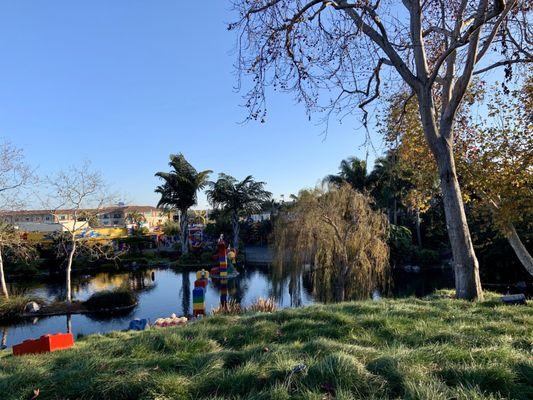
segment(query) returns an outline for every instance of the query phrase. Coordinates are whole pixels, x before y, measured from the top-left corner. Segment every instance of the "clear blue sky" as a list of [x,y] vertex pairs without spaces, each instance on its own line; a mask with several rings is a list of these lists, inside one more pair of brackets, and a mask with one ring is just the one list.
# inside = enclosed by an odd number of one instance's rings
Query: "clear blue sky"
[[[86,1],[58,0],[36,1],[5,0],[0,3],[0,136],[23,148],[29,161],[43,175],[86,159],[90,160],[95,168],[101,170],[112,187],[131,203],[152,205],[158,200],[153,190],[157,182],[154,172],[167,169],[168,154],[182,152],[196,168],[228,173],[240,179],[249,174],[268,183],[266,187],[276,195],[295,193],[302,187],[314,186],[324,175],[335,172],[341,159],[354,154],[364,159],[366,150],[361,147],[365,133],[356,130],[357,121],[345,120],[342,125],[333,122],[325,142],[321,134],[324,127],[308,119],[301,105],[297,105],[289,94],[276,93],[269,97],[269,118],[265,124],[254,122],[240,124],[246,115],[241,94],[234,92],[234,33],[226,31],[227,23],[233,20],[228,1],[214,0],[202,3],[173,0],[96,0]],[[199,206],[206,206],[203,195]]]

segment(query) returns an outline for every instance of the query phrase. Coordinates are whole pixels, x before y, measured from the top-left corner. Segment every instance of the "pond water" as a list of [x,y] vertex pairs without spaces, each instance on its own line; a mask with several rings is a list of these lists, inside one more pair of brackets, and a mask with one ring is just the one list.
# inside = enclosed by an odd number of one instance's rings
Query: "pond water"
[[[37,318],[7,327],[0,327],[3,344],[9,347],[26,339],[35,338],[48,333],[66,332],[69,325],[74,336],[128,329],[129,321],[135,318],[147,318],[153,321],[160,317],[167,317],[174,313],[179,316],[192,314],[192,290],[196,276],[195,271],[179,272],[169,268],[151,268],[140,271],[128,272],[96,272],[89,275],[73,275],[73,295],[75,300],[85,300],[95,292],[124,285],[128,285],[139,293],[139,304],[125,315],[102,317],[87,315],[57,316]],[[306,276],[301,276],[291,283],[290,277],[275,280],[267,268],[262,268],[247,266],[238,277],[228,281],[228,300],[234,300],[246,306],[259,298],[274,298],[280,308],[307,305],[313,303],[312,289]],[[417,274],[404,274],[395,276],[393,294],[401,296],[422,296],[432,292],[436,289],[453,287],[452,272],[438,269]],[[64,299],[65,293],[62,277],[57,277],[38,282],[20,282],[13,284],[10,289],[12,293],[34,295],[51,301]],[[210,280],[206,292],[206,312],[220,305],[220,287]]]

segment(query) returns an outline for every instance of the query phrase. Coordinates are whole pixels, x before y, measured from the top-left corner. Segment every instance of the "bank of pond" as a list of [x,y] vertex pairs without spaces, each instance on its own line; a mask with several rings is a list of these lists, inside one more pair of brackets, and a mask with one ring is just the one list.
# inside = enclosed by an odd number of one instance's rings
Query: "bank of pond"
[[[20,297],[39,299],[49,305],[48,309],[64,315],[37,315],[12,323],[0,323],[2,334],[2,344],[9,347],[24,340],[51,333],[71,331],[75,337],[95,333],[102,333],[126,329],[130,321],[136,318],[154,321],[160,317],[174,314],[187,316],[193,313],[192,292],[196,278],[196,269],[176,268],[157,266],[124,271],[79,271],[73,275],[72,286],[74,307],[81,307],[83,312],[63,313],[59,304],[65,297],[66,292],[62,275],[53,275],[34,280],[12,280],[9,285],[10,292]],[[312,281],[305,271],[295,277],[289,274],[279,277],[266,266],[247,265],[240,268],[240,273],[236,278],[228,280],[227,287],[222,289],[219,281],[210,279],[205,292],[205,310],[207,315],[220,305],[222,290],[227,291],[227,301],[234,301],[246,307],[259,298],[270,298],[274,300],[278,308],[297,307],[314,303]],[[414,274],[406,272],[395,274],[392,294],[398,296],[421,296],[431,293],[437,289],[453,287],[453,277],[451,271],[444,269],[433,269]],[[119,312],[88,312],[97,310],[97,306],[90,310],[83,305],[95,294],[116,289],[125,287],[136,294],[134,307],[127,307]],[[114,304],[109,306],[121,306],[126,304]]]
[[[443,291],[421,299],[416,298],[372,300],[284,309],[273,313],[251,312],[241,315],[214,315],[193,323],[174,327],[156,328],[141,332],[114,332],[77,338],[72,348],[48,354],[13,357],[10,351],[0,351],[0,392],[2,400],[37,398],[130,399],[150,398],[167,399],[334,399],[488,399],[531,399],[533,395],[533,362],[531,358],[533,317],[533,305],[513,306],[502,304],[497,294],[486,293],[484,302],[469,302],[451,299],[452,291]],[[155,283],[173,291],[174,300],[167,303],[177,309],[181,289],[164,284],[165,271],[156,271]],[[258,278],[249,276],[241,281],[251,284]],[[125,328],[118,321],[116,327]]]

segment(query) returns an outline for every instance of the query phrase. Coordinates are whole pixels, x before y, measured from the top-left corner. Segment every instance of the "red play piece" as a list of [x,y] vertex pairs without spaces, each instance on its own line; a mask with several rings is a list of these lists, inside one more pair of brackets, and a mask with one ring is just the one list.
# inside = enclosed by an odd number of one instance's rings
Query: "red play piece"
[[198,279],[194,282],[194,286],[195,288],[198,287],[206,288],[208,282],[207,279]]
[[26,340],[19,344],[13,346],[13,355],[18,356],[18,355],[42,353],[65,349],[72,347],[74,344],[73,334],[69,333],[59,333],[51,335],[50,334],[41,336],[39,339],[31,340]]

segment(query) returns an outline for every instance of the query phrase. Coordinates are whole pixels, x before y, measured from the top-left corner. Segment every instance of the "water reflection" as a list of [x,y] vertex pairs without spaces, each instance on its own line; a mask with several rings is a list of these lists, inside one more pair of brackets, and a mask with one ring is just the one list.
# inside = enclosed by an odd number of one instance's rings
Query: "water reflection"
[[[151,269],[128,272],[99,272],[92,275],[73,275],[73,296],[75,300],[85,300],[95,292],[125,285],[139,292],[139,303],[134,309],[125,311],[121,314],[100,314],[59,316],[37,319],[10,327],[2,329],[2,342],[9,346],[30,338],[35,338],[47,333],[72,332],[75,336],[126,329],[131,319],[138,318],[146,318],[152,321],[160,317],[167,317],[174,313],[178,315],[190,315],[192,311],[191,293],[196,277],[196,271],[177,272],[171,269]],[[277,270],[273,268],[258,268],[246,267],[236,278],[224,281],[218,280],[210,280],[205,293],[206,314],[224,302],[235,301],[246,307],[259,298],[273,297],[279,307],[292,307],[306,305],[313,302],[312,280],[308,271],[300,269]],[[453,287],[453,274],[449,271],[436,271],[427,273],[402,275],[394,278],[393,294],[407,296],[415,295],[422,296],[442,287]],[[41,282],[30,282],[11,284],[18,293],[22,291],[28,295],[38,296],[51,300],[64,298],[63,277],[58,276]]]
[[[191,293],[196,275],[195,271],[177,272],[171,269],[149,269],[140,271],[115,273],[109,272],[100,272],[93,275],[81,275],[73,276],[73,296],[75,300],[85,300],[94,292],[126,285],[139,292],[139,304],[133,309],[119,315],[95,314],[45,317],[10,327],[9,336],[5,335],[6,344],[10,346],[28,338],[35,338],[47,333],[72,332],[75,336],[107,331],[126,329],[132,318],[147,318],[153,321],[160,317],[167,317],[173,313],[180,315],[191,315]],[[218,307],[221,302],[234,301],[240,302],[243,306],[247,306],[260,297],[274,297],[280,307],[309,304],[313,301],[310,291],[302,290],[301,280],[289,288],[289,276],[280,281],[273,280],[268,269],[246,268],[237,278],[224,281],[210,280],[205,295],[206,312],[210,313],[211,309]],[[62,276],[39,283],[20,283],[18,288],[24,288],[26,294],[54,300],[61,298],[64,292]]]
[[189,276],[189,272],[183,272],[181,273],[182,279],[181,291],[182,301],[182,307],[183,315],[189,315],[190,313],[191,295],[191,286]]

